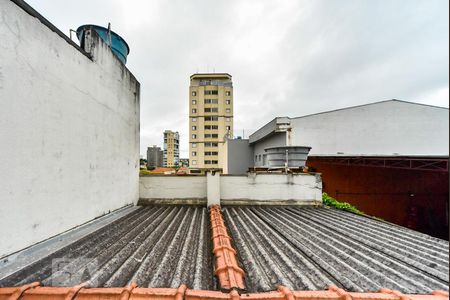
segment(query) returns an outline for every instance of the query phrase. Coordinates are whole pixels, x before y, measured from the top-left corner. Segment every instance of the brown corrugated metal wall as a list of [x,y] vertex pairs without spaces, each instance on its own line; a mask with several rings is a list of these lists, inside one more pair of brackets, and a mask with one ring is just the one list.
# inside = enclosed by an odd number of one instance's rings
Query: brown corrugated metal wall
[[449,182],[449,172],[402,169],[335,164],[331,162],[324,161],[319,158],[309,157],[307,163],[308,167],[313,168],[323,176],[323,191],[340,201],[349,202],[368,214],[402,226],[408,227],[430,235],[448,240],[449,236],[448,224]]

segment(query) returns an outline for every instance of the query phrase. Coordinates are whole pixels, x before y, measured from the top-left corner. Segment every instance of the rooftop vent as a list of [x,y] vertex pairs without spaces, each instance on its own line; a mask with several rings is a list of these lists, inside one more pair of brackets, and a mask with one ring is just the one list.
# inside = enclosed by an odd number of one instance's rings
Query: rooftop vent
[[280,168],[284,167],[293,168],[299,168],[304,167],[311,147],[305,146],[283,146],[279,147],[265,148],[266,156],[265,166],[271,168]]
[[106,44],[110,46],[112,51],[119,60],[126,64],[127,56],[129,53],[129,47],[125,40],[116,33],[110,30],[110,24],[107,28],[96,25],[88,24],[87,25],[83,25],[79,27],[76,31],[78,39],[82,42],[83,40],[85,31],[91,29],[95,30],[100,37]]

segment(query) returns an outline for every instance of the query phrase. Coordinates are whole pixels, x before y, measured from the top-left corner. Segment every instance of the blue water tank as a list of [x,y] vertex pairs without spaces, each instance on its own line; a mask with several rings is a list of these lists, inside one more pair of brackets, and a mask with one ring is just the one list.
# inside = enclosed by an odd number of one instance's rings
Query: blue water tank
[[[129,47],[125,40],[113,31],[110,31],[111,38],[109,38],[108,33],[108,29],[104,27],[96,25],[87,24],[82,26],[78,27],[77,31],[77,36],[80,41],[83,41],[84,36],[84,32],[89,29],[95,30],[102,40],[111,47],[112,52],[126,65],[127,56],[129,53]],[[110,43],[111,40],[111,45]]]

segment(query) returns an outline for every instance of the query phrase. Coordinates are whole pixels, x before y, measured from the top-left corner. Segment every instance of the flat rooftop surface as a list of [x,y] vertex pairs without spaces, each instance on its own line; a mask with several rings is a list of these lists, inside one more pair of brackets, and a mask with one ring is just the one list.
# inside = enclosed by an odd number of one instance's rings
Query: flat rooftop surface
[[44,286],[72,286],[80,283],[89,278],[90,287],[121,287],[135,281],[140,287],[165,287],[178,288],[183,282],[191,288],[212,290],[217,289],[213,272],[209,213],[206,207],[182,206],[154,206],[139,208],[60,249],[39,260],[31,262],[26,266],[12,274],[0,280],[0,286],[18,286],[39,280]]
[[232,236],[240,260],[246,273],[246,287],[251,292],[268,291],[281,284],[296,290],[324,290],[331,284],[336,284],[349,291],[361,292],[376,291],[383,287],[398,290],[405,293],[429,293],[433,290],[448,290],[449,282],[449,245],[447,241],[441,240],[398,226],[366,217],[338,210],[325,208],[287,207],[255,207],[222,207],[224,218]]

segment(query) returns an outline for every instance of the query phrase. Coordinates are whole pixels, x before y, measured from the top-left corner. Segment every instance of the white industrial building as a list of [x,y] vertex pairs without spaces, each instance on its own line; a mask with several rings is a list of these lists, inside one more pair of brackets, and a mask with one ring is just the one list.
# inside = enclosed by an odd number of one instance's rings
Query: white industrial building
[[290,119],[292,145],[307,145],[312,147],[310,155],[334,155],[338,154],[353,155],[449,155],[449,112],[448,108],[439,107],[397,100],[389,100],[374,103],[309,115]]
[[294,118],[284,117],[277,117],[251,135],[248,140],[227,140],[228,158],[228,164],[224,171],[230,174],[246,172],[249,167],[267,167],[267,149],[274,147],[295,146],[311,146],[310,155],[321,156],[449,156],[449,112],[448,108],[439,107],[397,100],[389,100],[308,115]]

